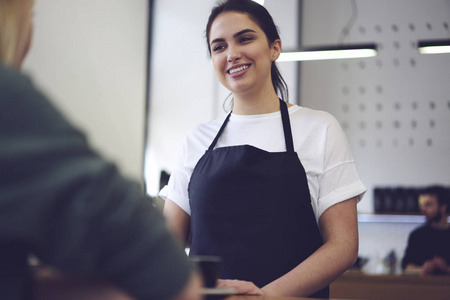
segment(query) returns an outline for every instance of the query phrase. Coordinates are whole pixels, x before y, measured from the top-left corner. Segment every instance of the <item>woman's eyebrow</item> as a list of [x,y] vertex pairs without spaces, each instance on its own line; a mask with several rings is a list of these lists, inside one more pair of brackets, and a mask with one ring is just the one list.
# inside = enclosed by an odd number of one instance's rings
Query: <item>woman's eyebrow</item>
[[253,33],[257,32],[251,29],[245,29],[243,30],[238,32],[233,35],[233,38],[239,37],[239,36],[249,32],[253,32]]
[[[233,38],[236,38],[246,33],[251,32],[255,33],[257,31],[250,29],[245,29],[243,30],[242,30],[234,34],[233,33]],[[217,38],[211,41],[211,45],[218,42],[222,42],[226,40],[223,38]]]

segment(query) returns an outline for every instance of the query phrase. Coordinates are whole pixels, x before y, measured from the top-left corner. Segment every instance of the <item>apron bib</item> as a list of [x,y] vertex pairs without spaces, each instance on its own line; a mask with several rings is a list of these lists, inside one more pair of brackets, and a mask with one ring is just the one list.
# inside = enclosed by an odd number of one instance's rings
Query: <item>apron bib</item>
[[[213,255],[222,257],[221,278],[251,281],[260,288],[287,273],[308,257],[323,244],[311,204],[310,195],[305,171],[294,149],[289,117],[286,103],[280,99],[280,106],[287,152],[268,152],[249,145],[214,148],[230,117],[231,113],[226,118],[213,142],[194,168],[188,188],[191,211],[191,241],[190,255]],[[328,286],[311,297],[329,298]]]

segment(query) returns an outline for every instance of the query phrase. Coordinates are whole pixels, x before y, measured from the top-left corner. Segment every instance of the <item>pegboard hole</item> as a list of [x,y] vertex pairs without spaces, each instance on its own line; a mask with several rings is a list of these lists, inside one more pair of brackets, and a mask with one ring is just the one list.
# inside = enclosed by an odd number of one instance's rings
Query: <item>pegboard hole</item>
[[364,121],[360,121],[359,123],[359,127],[362,131],[363,130],[366,128],[366,123]]
[[348,104],[343,104],[342,107],[342,111],[345,113],[347,113],[350,109]]
[[359,93],[362,95],[364,95],[366,91],[366,88],[364,86],[360,86],[358,89]]
[[367,109],[366,108],[365,104],[362,104],[362,102],[359,106],[359,110],[362,112],[363,112]]
[[342,88],[342,92],[344,95],[348,95],[350,92],[350,91],[349,87],[345,86]]
[[377,122],[376,120],[376,127],[377,129],[381,129],[383,127],[383,123],[382,122],[378,120]]
[[377,103],[376,106],[377,111],[382,111],[383,107],[384,106],[380,103]]

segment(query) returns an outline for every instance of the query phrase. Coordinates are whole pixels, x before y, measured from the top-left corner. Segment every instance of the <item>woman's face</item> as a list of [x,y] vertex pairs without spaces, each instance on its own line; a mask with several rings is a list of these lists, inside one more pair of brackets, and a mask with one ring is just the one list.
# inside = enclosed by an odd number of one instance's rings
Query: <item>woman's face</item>
[[212,60],[217,77],[222,84],[234,94],[255,91],[259,91],[269,86],[273,89],[271,78],[271,68],[272,62],[278,58],[281,50],[281,40],[276,40],[270,47],[266,35],[262,30],[246,13],[234,12],[224,12],[217,16],[212,24],[209,37]]

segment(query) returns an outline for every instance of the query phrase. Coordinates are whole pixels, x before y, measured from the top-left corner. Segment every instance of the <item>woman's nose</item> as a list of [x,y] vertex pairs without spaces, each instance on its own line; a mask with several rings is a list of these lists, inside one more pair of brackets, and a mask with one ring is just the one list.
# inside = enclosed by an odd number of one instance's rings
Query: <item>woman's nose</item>
[[229,47],[228,57],[227,58],[228,62],[236,61],[237,60],[241,58],[241,55],[238,50],[234,47]]

